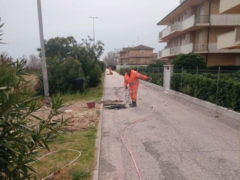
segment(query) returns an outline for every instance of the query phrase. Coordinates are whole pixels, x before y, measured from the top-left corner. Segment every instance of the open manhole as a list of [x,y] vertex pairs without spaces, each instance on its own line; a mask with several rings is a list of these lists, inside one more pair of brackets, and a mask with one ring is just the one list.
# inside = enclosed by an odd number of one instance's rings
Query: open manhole
[[104,100],[103,102],[102,100],[103,106],[105,109],[112,109],[114,110],[115,108],[115,110],[122,109],[126,109],[126,107],[125,103],[121,100]]

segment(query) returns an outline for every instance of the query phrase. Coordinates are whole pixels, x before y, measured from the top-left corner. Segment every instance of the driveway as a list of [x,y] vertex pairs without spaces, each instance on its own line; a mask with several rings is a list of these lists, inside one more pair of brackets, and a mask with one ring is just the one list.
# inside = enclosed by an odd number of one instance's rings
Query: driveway
[[[136,180],[140,179],[147,180],[240,180],[240,121],[221,116],[216,116],[216,114],[208,110],[189,103],[190,102],[176,100],[170,95],[162,91],[158,91],[147,86],[142,83],[139,88],[138,99],[138,107],[116,110],[104,109],[103,113],[99,176],[99,180]],[[107,75],[106,78],[104,92],[104,99],[119,100],[124,100],[123,77],[114,72],[113,76]]]

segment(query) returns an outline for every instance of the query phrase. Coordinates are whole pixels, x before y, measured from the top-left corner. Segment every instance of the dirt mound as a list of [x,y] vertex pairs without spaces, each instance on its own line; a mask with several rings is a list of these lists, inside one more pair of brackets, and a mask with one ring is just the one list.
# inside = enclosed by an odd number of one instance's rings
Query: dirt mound
[[[93,126],[97,124],[100,112],[100,104],[96,104],[96,107],[89,110],[85,101],[80,101],[78,102],[66,105],[59,109],[60,114],[57,116],[53,118],[53,120],[57,120],[61,119],[61,117],[68,120],[67,123],[67,130],[74,131],[74,130],[85,129],[89,127]],[[49,108],[45,106],[38,111],[34,113],[34,115],[46,120],[50,112],[50,108]]]

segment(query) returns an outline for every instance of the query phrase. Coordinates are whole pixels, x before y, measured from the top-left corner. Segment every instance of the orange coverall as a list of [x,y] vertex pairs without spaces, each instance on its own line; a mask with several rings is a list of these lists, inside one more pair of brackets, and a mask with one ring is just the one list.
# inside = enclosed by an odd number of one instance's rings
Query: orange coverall
[[136,102],[137,98],[137,95],[139,83],[139,79],[146,80],[148,79],[148,77],[137,72],[133,70],[131,70],[131,72],[130,76],[126,73],[125,72],[124,81],[124,87],[126,88],[129,83],[130,88],[129,89],[130,95],[133,102]]
[[112,73],[112,69],[113,68],[109,67],[109,72],[110,76]]

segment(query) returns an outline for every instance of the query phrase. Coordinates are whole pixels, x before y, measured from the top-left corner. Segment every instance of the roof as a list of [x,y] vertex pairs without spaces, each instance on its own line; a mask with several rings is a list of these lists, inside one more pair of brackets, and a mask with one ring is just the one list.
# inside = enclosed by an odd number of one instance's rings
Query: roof
[[122,51],[120,51],[121,54],[126,53],[131,50],[153,50],[154,48],[143,45],[139,45],[135,47],[131,47],[123,48]]
[[137,50],[153,50],[154,48],[143,45],[139,45],[130,49]]
[[123,51],[127,51],[131,49],[130,47],[126,48],[123,48],[122,52]]
[[184,6],[187,1],[192,1],[190,0],[186,0],[184,1],[177,7],[173,10],[159,22],[158,21],[157,25],[161,25],[164,21],[166,19],[177,10],[182,7]]

